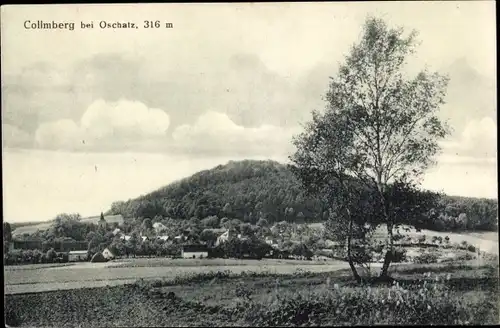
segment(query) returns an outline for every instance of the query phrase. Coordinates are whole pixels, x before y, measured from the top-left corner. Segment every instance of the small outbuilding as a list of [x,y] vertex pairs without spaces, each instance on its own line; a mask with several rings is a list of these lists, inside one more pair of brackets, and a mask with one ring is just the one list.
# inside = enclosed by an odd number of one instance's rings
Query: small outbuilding
[[116,257],[115,256],[108,248],[107,248],[103,250],[102,254],[106,259],[110,260]]
[[88,253],[85,249],[85,251],[81,250],[82,251],[70,251],[68,254],[68,261],[71,262],[84,261],[87,259]]
[[208,247],[205,245],[184,245],[181,250],[181,257],[184,258],[204,258],[208,257]]

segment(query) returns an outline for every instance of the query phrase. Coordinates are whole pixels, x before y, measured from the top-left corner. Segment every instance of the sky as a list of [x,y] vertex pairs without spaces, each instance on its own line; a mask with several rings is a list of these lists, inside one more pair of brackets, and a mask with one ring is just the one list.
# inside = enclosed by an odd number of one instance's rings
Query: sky
[[[407,31],[416,29],[421,43],[416,54],[408,60],[407,72],[414,74],[425,67],[451,76],[446,102],[439,114],[453,129],[451,136],[442,142],[442,151],[435,166],[426,173],[422,187],[455,195],[497,198],[496,145],[496,62],[495,5],[494,1],[447,2],[373,2],[222,4],[150,4],[2,6],[1,17],[3,210],[6,221],[44,221],[64,212],[77,212],[87,217],[108,210],[112,202],[136,197],[201,170],[239,159],[271,159],[284,162],[292,151],[291,138],[310,117],[311,110],[325,108],[323,97],[328,89],[328,83],[352,45],[360,39],[362,25],[369,14],[383,19],[392,27],[401,26]],[[75,30],[25,29],[26,22],[75,22]],[[134,22],[138,29],[100,29],[100,22]],[[161,29],[144,29],[144,20],[161,22]],[[81,22],[94,24],[94,29],[80,29]],[[165,23],[173,23],[173,28],[163,28]]]

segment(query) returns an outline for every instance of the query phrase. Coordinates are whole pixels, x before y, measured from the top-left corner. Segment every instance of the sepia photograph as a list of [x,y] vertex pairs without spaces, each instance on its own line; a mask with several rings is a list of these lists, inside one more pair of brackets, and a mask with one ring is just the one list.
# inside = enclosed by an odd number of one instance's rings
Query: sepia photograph
[[494,1],[348,1],[338,2],[5,5],[1,7],[1,98],[4,322],[7,327],[161,327],[206,326],[500,325],[497,154],[496,10]]

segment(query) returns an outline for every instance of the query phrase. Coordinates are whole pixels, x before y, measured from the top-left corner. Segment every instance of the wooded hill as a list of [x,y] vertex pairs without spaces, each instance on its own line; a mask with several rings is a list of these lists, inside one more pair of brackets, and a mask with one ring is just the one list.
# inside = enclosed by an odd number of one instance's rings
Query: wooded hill
[[[232,161],[208,170],[201,171],[189,177],[168,185],[150,193],[124,202],[115,202],[106,214],[120,214],[127,218],[144,217],[154,218],[158,216],[185,219],[196,217],[200,219],[210,216],[234,218],[255,224],[260,217],[271,223],[285,220],[291,222],[321,222],[327,219],[327,206],[317,197],[308,196],[296,178],[287,166],[274,161],[265,161],[245,160],[236,162]],[[460,230],[497,230],[497,200],[489,199],[449,196],[443,195],[436,209],[437,214],[417,224],[422,228],[445,231]]]

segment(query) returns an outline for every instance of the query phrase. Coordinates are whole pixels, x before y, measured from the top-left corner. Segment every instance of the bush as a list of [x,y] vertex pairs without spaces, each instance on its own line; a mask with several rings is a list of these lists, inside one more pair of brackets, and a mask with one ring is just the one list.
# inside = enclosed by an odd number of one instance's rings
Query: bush
[[421,281],[403,286],[396,282],[390,287],[384,287],[372,288],[368,286],[342,289],[337,286],[332,290],[323,290],[319,292],[298,293],[284,297],[278,294],[268,302],[253,302],[247,305],[245,312],[245,320],[249,323],[256,326],[286,326],[292,323],[297,326],[344,325],[433,325],[437,324],[450,325],[480,323],[484,324],[485,319],[492,322],[497,320],[497,312],[492,306],[491,300],[484,296],[477,299],[469,298],[461,298],[451,293],[446,284],[436,281]]
[[405,262],[407,258],[406,257],[406,249],[405,249],[401,247],[397,247],[399,248],[395,248],[394,252],[393,261],[394,262],[396,263]]
[[107,262],[107,260],[100,251],[92,256],[91,261],[93,263],[103,262]]
[[51,263],[52,262],[56,259],[57,255],[56,251],[52,248],[51,249],[47,251],[46,256],[47,262]]
[[20,325],[21,323],[21,319],[20,321],[19,315],[16,311],[16,310],[11,307],[7,307],[6,309],[4,305],[4,309],[5,321],[6,324],[12,327],[16,327]]
[[468,245],[467,248],[468,251],[472,252],[476,252],[476,247],[473,245]]
[[422,235],[418,237],[418,241],[421,243],[424,243],[426,240],[426,235]]
[[469,253],[465,253],[467,254],[462,254],[457,256],[455,259],[455,260],[460,261],[467,261],[474,260],[475,258],[474,256]]
[[182,275],[178,275],[173,278],[169,280],[165,279],[148,280],[140,279],[136,281],[133,285],[142,289],[148,290],[152,288],[157,288],[167,286],[181,285],[185,284],[194,283],[205,282],[210,281],[214,279],[228,279],[231,275],[231,270],[226,270],[224,271],[212,271],[197,273],[187,273]]
[[438,255],[435,253],[424,253],[414,258],[414,263],[423,264],[437,263]]

